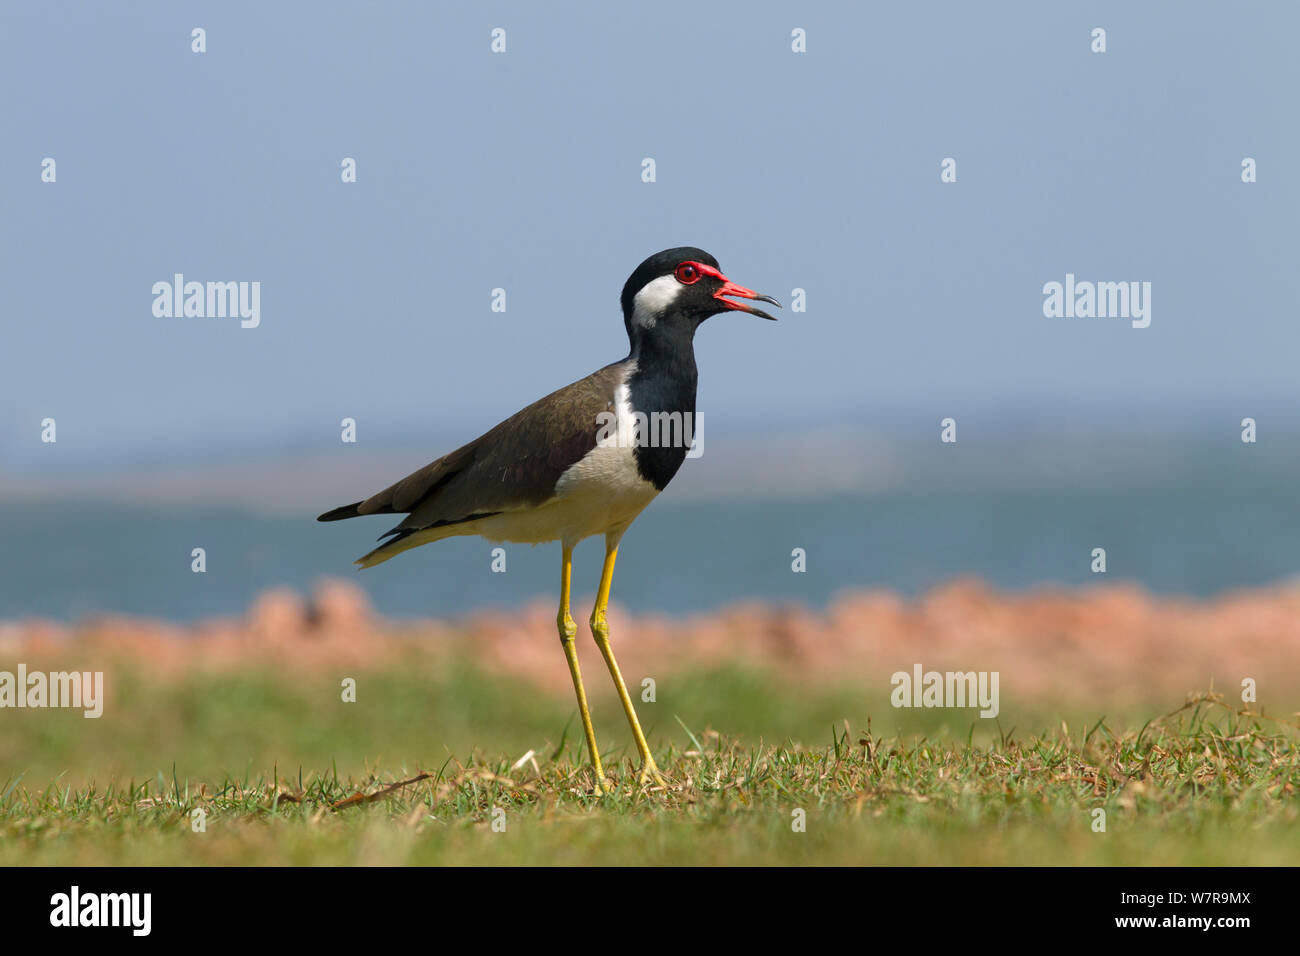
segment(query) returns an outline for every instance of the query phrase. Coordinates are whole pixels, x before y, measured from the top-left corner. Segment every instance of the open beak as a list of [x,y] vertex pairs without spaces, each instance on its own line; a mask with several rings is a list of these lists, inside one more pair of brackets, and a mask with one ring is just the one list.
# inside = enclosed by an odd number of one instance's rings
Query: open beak
[[727,300],[723,296],[730,296],[769,303],[781,309],[780,303],[775,299],[769,296],[760,294],[741,286],[722,276],[722,287],[714,293],[714,297],[727,309],[746,312],[767,319],[775,321],[775,317],[760,309],[737,302]]

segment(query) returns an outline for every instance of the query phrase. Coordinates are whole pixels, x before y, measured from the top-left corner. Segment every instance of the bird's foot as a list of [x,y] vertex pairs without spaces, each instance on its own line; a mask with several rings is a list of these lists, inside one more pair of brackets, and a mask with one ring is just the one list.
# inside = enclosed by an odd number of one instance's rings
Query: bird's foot
[[603,769],[596,769],[593,775],[592,796],[601,797],[611,794],[614,790],[614,783],[604,774]]
[[638,777],[638,782],[640,786],[645,786],[651,782],[658,786],[665,787],[669,786],[667,782],[660,772],[652,757],[647,753]]

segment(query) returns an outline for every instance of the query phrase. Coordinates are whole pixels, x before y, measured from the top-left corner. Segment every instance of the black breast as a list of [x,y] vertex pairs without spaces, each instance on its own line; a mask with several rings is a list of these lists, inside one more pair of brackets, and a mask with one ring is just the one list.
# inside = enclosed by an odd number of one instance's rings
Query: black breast
[[639,361],[637,370],[628,380],[630,404],[640,431],[634,452],[639,474],[662,491],[679,469],[688,451],[697,426],[695,409],[697,374],[692,354],[683,361],[681,356],[674,356],[675,361],[650,364],[648,368]]

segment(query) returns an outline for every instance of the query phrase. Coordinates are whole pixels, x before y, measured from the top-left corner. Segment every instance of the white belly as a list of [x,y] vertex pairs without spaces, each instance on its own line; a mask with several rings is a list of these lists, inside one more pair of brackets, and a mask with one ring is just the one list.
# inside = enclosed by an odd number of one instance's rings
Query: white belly
[[570,546],[594,534],[613,534],[618,537],[658,493],[658,489],[639,474],[635,460],[635,421],[630,408],[627,385],[623,385],[616,391],[616,427],[602,431],[596,447],[562,474],[557,482],[555,497],[541,506],[523,511],[505,513],[475,522],[475,531],[490,540],[535,543],[560,539]]
[[[532,543],[561,540],[570,545],[595,534],[621,534],[658,493],[656,488],[637,474],[633,463],[630,480],[625,466],[605,453],[614,450],[597,448],[588,456],[565,472],[558,485],[556,497],[541,506],[522,511],[504,513],[474,522],[476,532],[490,540]],[[631,449],[617,449],[630,454]]]

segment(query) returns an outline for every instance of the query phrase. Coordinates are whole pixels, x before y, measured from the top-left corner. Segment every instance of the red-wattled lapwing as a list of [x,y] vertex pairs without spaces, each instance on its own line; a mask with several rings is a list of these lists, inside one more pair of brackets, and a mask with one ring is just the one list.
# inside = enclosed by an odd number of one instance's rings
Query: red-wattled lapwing
[[780,303],[729,281],[711,255],[697,248],[683,247],[663,251],[641,262],[622,288],[621,305],[631,350],[628,356],[531,404],[475,440],[419,470],[368,499],[324,513],[318,520],[329,521],[365,515],[405,513],[408,517],[380,538],[390,539],[355,562],[369,568],[411,548],[451,536],[478,535],[495,542],[538,543],[559,540],[563,549],[558,630],[571,674],[599,793],[605,781],[574,644],[577,629],[570,613],[571,557],[576,543],[592,535],[604,534],[606,548],[601,578],[590,624],[621,700],[643,762],[640,779],[661,779],[610,646],[606,612],[619,541],[633,520],[676,474],[690,446],[689,427],[674,431],[677,440],[665,442],[645,434],[647,421],[693,421],[698,377],[692,343],[697,328],[708,316],[736,309],[772,320],[774,316],[726,297]]

